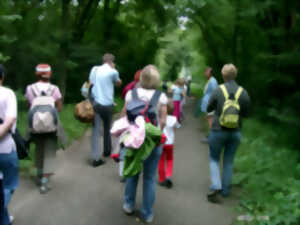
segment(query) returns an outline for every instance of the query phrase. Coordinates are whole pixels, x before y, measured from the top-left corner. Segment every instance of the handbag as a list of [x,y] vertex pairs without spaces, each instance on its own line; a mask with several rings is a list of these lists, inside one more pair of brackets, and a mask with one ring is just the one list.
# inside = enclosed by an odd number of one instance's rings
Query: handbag
[[[16,127],[15,132],[9,131],[15,143],[16,147],[17,154],[20,161],[21,160],[27,158],[29,156],[30,142],[24,139],[17,128]],[[3,119],[0,118],[0,124],[4,123],[3,122]]]
[[88,95],[88,99],[85,100],[75,105],[74,114],[75,118],[81,122],[86,123],[92,123],[94,120],[94,111],[93,106],[91,103],[93,100],[91,94],[91,90],[93,86],[92,84],[89,88]]

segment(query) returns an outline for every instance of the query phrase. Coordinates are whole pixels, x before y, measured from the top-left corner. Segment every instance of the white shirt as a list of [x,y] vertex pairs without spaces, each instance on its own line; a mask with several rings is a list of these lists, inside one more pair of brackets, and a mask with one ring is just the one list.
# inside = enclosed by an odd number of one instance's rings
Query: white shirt
[[166,136],[166,140],[165,144],[170,145],[174,144],[175,136],[175,134],[174,129],[179,125],[175,116],[169,115],[168,115],[166,119],[166,124],[164,129],[163,132]]
[[[8,117],[15,118],[17,118],[17,108],[16,97],[13,91],[12,90],[1,86],[0,89],[0,117],[3,121],[4,120]],[[0,139],[0,153],[8,154],[12,152],[13,148],[15,150],[16,148],[15,143],[11,135],[9,133],[5,135]],[[13,125],[11,130],[14,132],[16,127],[16,121]]]

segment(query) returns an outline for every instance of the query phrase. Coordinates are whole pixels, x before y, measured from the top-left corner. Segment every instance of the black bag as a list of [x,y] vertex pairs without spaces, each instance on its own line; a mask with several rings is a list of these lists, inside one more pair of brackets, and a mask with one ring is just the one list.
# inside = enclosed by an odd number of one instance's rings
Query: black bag
[[156,90],[151,99],[149,103],[146,102],[138,98],[137,92],[136,88],[132,90],[132,100],[127,103],[126,112],[127,110],[127,117],[129,121],[130,122],[134,122],[135,118],[140,115],[144,115],[146,122],[150,122],[154,125],[158,125],[158,120],[156,110],[156,106],[158,102],[161,92],[157,90]]
[[[29,154],[29,147],[30,142],[25,140],[22,136],[17,128],[15,129],[15,133],[9,132],[11,134],[14,141],[16,145],[17,154],[19,159],[21,160],[27,158]],[[0,125],[1,123],[2,125],[3,121],[0,117]]]
[[21,160],[27,158],[29,154],[29,147],[30,149],[29,141],[26,141],[21,135],[18,129],[16,127],[15,133],[11,133],[12,136],[16,145],[17,153],[19,159]]

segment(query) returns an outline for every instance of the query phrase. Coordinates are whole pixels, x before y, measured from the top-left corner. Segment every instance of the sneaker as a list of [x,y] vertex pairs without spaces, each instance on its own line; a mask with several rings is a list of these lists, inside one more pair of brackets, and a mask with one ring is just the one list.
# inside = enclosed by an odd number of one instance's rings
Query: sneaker
[[50,191],[50,190],[46,184],[42,184],[40,187],[40,194],[45,194]]
[[202,141],[200,142],[207,144],[209,143],[209,139],[208,138],[204,138],[200,140]]
[[14,221],[14,217],[10,215],[9,218],[9,224],[11,225]]
[[154,216],[153,218],[153,216],[147,219],[143,218],[141,214],[140,216],[140,220],[145,223],[152,223],[153,221]]
[[160,185],[161,186],[166,186],[166,180],[162,181],[157,183]]
[[220,192],[220,190],[214,190],[210,191],[207,195],[207,199],[209,202],[216,203],[221,203]]
[[128,214],[129,216],[134,214],[134,210],[132,208],[126,207],[124,204],[123,206],[123,210],[127,216]]
[[165,186],[170,189],[171,188],[173,187],[173,183],[170,179],[166,179],[165,184],[166,182]]
[[93,167],[97,167],[102,165],[105,164],[105,163],[106,162],[101,159],[97,160],[93,160],[92,165]]

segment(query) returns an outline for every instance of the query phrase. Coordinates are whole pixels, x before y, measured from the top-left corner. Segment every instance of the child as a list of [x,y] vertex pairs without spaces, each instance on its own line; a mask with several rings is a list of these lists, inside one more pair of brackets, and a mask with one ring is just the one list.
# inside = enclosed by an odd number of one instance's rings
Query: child
[[162,186],[167,186],[165,187],[170,188],[174,185],[173,184],[171,180],[173,171],[173,147],[175,136],[175,130],[178,126],[179,124],[177,120],[176,116],[173,116],[174,109],[174,105],[171,99],[168,101],[167,110],[168,114],[166,120],[166,125],[163,131],[163,132],[166,136],[167,139],[165,144],[164,145],[162,154],[159,163],[158,167],[159,179],[159,184]]

